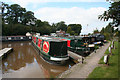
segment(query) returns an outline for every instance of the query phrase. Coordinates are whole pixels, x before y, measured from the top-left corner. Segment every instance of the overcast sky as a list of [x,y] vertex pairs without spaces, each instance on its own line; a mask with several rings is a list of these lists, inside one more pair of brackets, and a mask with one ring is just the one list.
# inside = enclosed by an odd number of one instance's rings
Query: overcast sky
[[98,20],[98,15],[102,14],[106,9],[107,11],[110,5],[110,3],[105,0],[1,0],[1,1],[6,3],[9,4],[14,4],[16,3],[20,5],[28,10],[33,11],[35,15],[35,17],[43,21],[47,21],[51,23],[56,23],[61,21],[65,21],[66,24],[81,24],[82,26],[82,34],[86,34],[92,32],[97,28],[97,29],[101,30],[101,28],[106,26],[109,23],[107,22],[106,22]]

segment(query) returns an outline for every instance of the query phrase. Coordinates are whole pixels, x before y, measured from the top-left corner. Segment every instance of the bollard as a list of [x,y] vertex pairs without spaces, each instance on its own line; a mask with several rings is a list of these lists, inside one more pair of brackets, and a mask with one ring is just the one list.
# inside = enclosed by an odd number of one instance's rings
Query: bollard
[[112,49],[115,49],[114,40],[112,42]]
[[111,53],[111,47],[109,47],[109,53]]
[[96,50],[93,51],[96,53]]
[[104,62],[106,65],[107,61],[107,55],[105,55],[104,58]]
[[110,46],[109,48],[109,52],[112,56],[112,51]]
[[109,55],[110,54],[104,56],[104,63],[107,65],[109,65]]
[[84,60],[83,56],[82,59],[82,65],[84,61]]
[[111,49],[113,49],[113,43],[111,46]]

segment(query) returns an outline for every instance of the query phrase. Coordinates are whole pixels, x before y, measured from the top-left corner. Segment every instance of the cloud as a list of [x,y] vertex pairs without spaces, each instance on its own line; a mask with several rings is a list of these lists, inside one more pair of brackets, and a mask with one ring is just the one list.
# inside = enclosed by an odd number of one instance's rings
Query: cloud
[[98,20],[98,15],[102,14],[106,9],[107,8],[99,7],[98,7],[86,9],[78,7],[66,8],[45,7],[37,9],[38,5],[40,5],[44,3],[51,2],[106,2],[106,0],[0,0],[4,2],[16,3],[22,6],[23,7],[28,8],[27,11],[28,9],[31,10],[30,7],[31,6],[32,6],[31,8],[35,10],[34,12],[36,17],[44,21],[47,21],[51,23],[56,23],[60,21],[64,21],[68,24],[76,23],[81,24],[82,24],[83,27],[82,32],[82,33],[86,33],[91,32],[96,29],[96,26],[99,31],[102,27],[106,26],[108,22],[105,22]]
[[75,24],[73,23],[77,24],[81,24],[83,26],[82,33],[86,33],[91,32],[96,29],[96,28],[100,30],[102,27],[106,26],[107,23],[102,21],[98,20],[98,15],[102,14],[102,13],[107,9],[102,7],[92,8],[86,9],[77,7],[67,8],[63,8],[47,7],[43,7],[45,8],[41,8],[39,9],[34,12],[36,17],[41,20],[43,21],[47,21],[51,23],[56,23],[61,21],[65,21],[67,25],[68,24]]

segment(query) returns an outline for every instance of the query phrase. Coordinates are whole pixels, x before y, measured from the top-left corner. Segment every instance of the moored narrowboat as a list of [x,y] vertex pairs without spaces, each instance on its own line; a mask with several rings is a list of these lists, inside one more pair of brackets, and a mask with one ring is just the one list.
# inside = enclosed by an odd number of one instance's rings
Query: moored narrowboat
[[68,38],[62,37],[58,37],[62,40],[67,40],[67,44],[68,50],[69,50],[78,54],[84,57],[88,56],[90,53],[90,49],[87,47],[86,46],[82,40],[83,39],[78,39],[74,37],[66,37]]
[[82,40],[86,46],[86,47],[90,48],[90,51],[94,51],[95,47],[94,41],[95,43],[95,37],[85,36],[79,36],[75,38],[79,39],[83,39]]
[[60,40],[47,37],[43,37],[35,35],[32,37],[32,42],[38,50],[41,56],[46,60],[51,63],[60,64],[64,64],[69,58],[67,51],[67,41]]
[[4,42],[15,41],[27,41],[32,40],[32,36],[2,36],[2,39],[1,37],[0,41]]

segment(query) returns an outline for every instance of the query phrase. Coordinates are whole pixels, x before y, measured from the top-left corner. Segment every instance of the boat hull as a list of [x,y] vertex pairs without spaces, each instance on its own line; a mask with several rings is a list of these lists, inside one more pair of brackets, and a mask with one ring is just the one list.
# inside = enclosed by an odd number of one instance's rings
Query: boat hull
[[49,56],[51,55],[47,54],[41,50],[40,49],[34,42],[33,40],[32,43],[35,48],[38,52],[38,54],[43,58],[41,59],[45,59],[43,60],[51,64],[58,65],[65,65],[68,60],[69,60],[69,56],[57,57]]
[[[90,51],[89,50],[87,50],[87,48],[81,48],[81,49],[77,49],[77,48],[71,48],[71,47],[68,47],[68,50],[72,51],[73,52],[84,57],[88,56],[90,54]],[[89,48],[88,49],[89,49]]]

